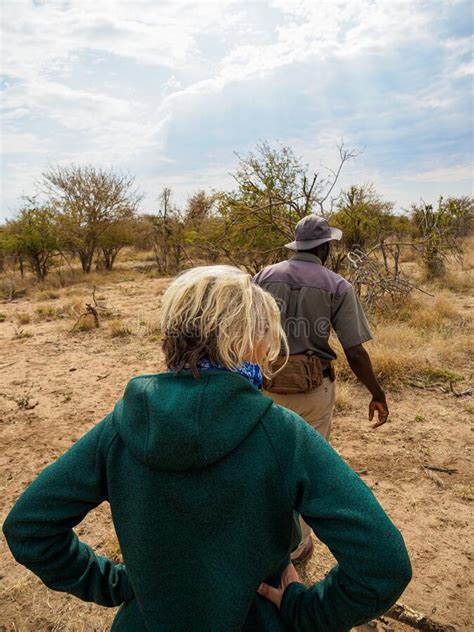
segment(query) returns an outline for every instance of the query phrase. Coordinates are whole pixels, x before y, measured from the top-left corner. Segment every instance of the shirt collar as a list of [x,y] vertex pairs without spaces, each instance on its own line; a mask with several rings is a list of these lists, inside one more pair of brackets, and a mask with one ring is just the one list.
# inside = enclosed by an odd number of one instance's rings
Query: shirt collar
[[292,258],[292,259],[300,261],[308,261],[316,263],[322,265],[322,260],[321,262],[320,258],[313,254],[308,252],[297,252]]

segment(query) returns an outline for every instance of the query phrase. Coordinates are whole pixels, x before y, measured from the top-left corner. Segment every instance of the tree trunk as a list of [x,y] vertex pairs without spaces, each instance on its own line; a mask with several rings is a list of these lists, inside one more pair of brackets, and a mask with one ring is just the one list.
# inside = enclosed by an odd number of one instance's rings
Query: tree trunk
[[41,262],[39,257],[36,253],[30,255],[30,262],[37,279],[40,282],[44,280],[44,276],[42,267]]
[[95,251],[95,247],[92,247],[84,251],[77,251],[80,259],[83,272],[87,274],[91,272],[93,258]]
[[105,267],[108,271],[112,270],[116,258],[118,254],[122,247],[118,247],[104,248],[103,246],[102,251],[104,259]]

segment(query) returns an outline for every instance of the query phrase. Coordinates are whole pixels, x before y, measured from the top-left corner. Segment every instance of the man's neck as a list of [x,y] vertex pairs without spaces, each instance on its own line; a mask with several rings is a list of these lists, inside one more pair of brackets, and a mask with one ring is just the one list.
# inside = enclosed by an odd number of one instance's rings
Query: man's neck
[[297,251],[295,255],[294,254],[293,259],[302,261],[306,261],[315,263],[320,265],[324,265],[322,261],[318,256],[313,253],[302,251]]

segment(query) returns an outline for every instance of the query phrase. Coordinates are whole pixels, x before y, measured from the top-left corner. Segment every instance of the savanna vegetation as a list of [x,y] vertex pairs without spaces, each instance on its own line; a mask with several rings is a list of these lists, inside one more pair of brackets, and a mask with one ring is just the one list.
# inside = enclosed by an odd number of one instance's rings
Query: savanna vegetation
[[[111,410],[132,375],[164,370],[160,347],[159,300],[172,275],[189,266],[219,262],[235,264],[252,273],[289,255],[282,245],[292,240],[295,223],[311,211],[321,214],[343,230],[343,240],[334,247],[329,265],[352,281],[368,312],[375,339],[367,345],[376,372],[385,387],[390,411],[389,423],[373,432],[367,420],[368,394],[356,383],[340,351],[336,365],[338,375],[336,409],[331,443],[368,484],[404,534],[414,565],[414,578],[402,599],[409,606],[461,631],[470,630],[474,614],[469,600],[473,582],[470,576],[474,482],[470,465],[472,442],[472,291],[474,272],[473,201],[470,197],[442,198],[433,206],[417,200],[402,213],[369,184],[359,183],[340,192],[339,175],[355,154],[341,145],[338,163],[316,174],[287,147],[273,147],[263,142],[247,155],[239,156],[232,191],[196,192],[180,207],[168,186],[156,193],[156,212],[143,214],[143,199],[131,176],[90,166],[61,166],[49,168],[16,215],[0,226],[0,427],[2,446],[2,516],[41,469]],[[68,595],[48,591],[35,576],[15,563],[3,546],[0,630],[21,632],[107,630],[116,611],[82,603]],[[114,536],[109,507],[102,504],[78,528],[79,535],[101,552],[119,561],[121,554]],[[315,582],[332,564],[331,554],[321,545],[301,572],[305,582]],[[402,632],[409,627],[387,619],[378,622],[379,630]]]
[[165,186],[156,196],[157,211],[151,214],[140,213],[141,194],[135,189],[133,177],[90,166],[57,166],[45,171],[32,196],[25,199],[16,216],[0,227],[0,270],[12,279],[19,273],[21,286],[27,270],[41,283],[54,271],[59,275],[79,267],[85,275],[95,270],[112,270],[119,254],[125,247],[132,247],[136,253],[152,252],[158,275],[171,275],[198,262],[228,262],[254,272],[288,255],[282,244],[293,239],[294,225],[305,215],[315,212],[327,217],[331,224],[343,229],[343,240],[332,252],[331,265],[335,271],[357,276],[356,282],[363,296],[363,279],[359,268],[381,264],[379,274],[396,281],[401,278],[400,257],[410,249],[416,252],[428,278],[442,277],[447,257],[460,257],[462,253],[461,239],[469,233],[474,207],[472,197],[440,198],[436,207],[419,201],[402,213],[394,211],[394,203],[383,199],[370,184],[354,185],[343,191],[337,189],[339,177],[347,161],[356,158],[355,153],[340,145],[338,164],[319,173],[311,171],[289,147],[273,147],[264,141],[245,156],[238,156],[238,164],[232,176],[235,183],[233,191],[195,192],[182,208],[174,203],[172,190]]

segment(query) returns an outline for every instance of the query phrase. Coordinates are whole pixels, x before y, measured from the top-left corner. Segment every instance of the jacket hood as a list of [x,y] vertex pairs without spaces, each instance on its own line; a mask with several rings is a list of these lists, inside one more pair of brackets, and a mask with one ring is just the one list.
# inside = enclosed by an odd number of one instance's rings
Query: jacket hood
[[116,404],[113,415],[119,434],[126,445],[139,460],[154,469],[178,471],[201,468],[218,461],[236,448],[248,435],[268,408],[272,405],[272,400],[263,394],[239,374],[229,371],[204,371],[198,379],[188,372],[178,374],[168,373],[135,377],[127,384],[123,398]]

